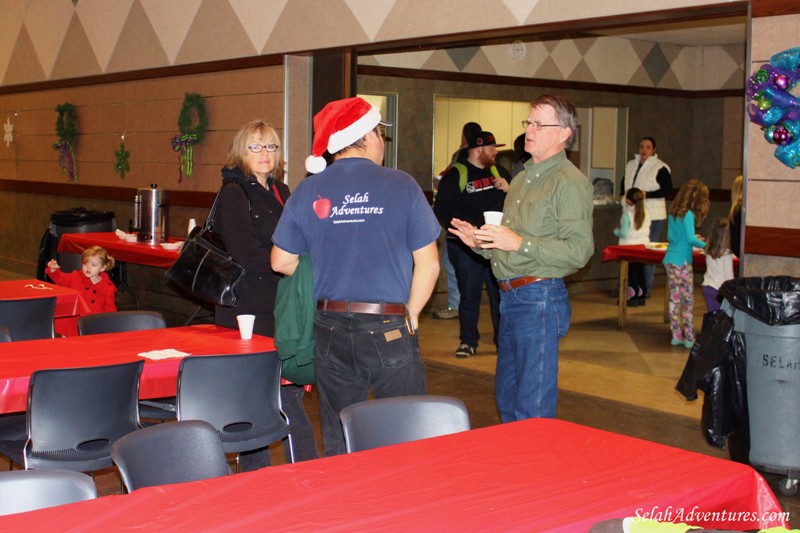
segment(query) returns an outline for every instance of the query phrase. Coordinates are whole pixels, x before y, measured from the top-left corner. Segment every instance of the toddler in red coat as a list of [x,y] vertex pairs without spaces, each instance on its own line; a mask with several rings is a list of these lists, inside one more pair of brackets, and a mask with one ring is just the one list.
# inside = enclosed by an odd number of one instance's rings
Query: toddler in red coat
[[93,246],[83,251],[82,256],[82,268],[69,273],[62,272],[56,260],[48,261],[48,275],[56,284],[72,288],[81,292],[92,313],[109,312],[117,311],[115,303],[115,294],[117,289],[107,274],[115,265],[115,260],[105,249],[99,246]]

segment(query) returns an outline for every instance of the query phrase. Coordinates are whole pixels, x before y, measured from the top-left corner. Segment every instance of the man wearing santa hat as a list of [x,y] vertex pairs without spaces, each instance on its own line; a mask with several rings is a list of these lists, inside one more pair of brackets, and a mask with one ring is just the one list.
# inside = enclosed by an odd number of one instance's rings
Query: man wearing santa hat
[[[314,332],[315,344],[314,367],[319,395],[325,456],[346,452],[339,414],[344,407],[367,399],[370,390],[375,398],[426,394],[426,379],[416,331],[419,314],[433,291],[440,270],[436,240],[441,228],[419,185],[408,173],[382,167],[384,155],[383,122],[377,108],[358,97],[329,102],[314,118],[314,141],[305,168],[314,175],[302,181],[287,202],[273,237],[271,265],[275,271],[292,276],[299,263],[300,255],[311,254],[316,305]],[[324,152],[328,152],[334,162],[327,167]]]

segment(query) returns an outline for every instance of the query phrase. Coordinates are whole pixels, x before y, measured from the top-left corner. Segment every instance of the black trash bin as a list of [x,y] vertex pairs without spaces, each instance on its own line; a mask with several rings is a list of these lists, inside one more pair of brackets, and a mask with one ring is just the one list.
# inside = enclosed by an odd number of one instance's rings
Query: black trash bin
[[750,430],[750,463],[757,469],[786,476],[778,488],[786,495],[796,494],[800,474],[800,362],[800,279],[786,276],[742,278],[731,280],[722,285],[720,293],[724,299],[723,310],[734,319],[734,330],[742,334],[745,347],[747,396]]
[[52,259],[57,258],[59,264],[64,272],[70,272],[81,267],[81,259],[80,254],[70,253],[56,253],[61,235],[69,233],[107,232],[116,230],[115,213],[111,211],[102,211],[88,210],[82,207],[77,207],[66,210],[54,212],[51,216],[51,225],[45,232],[41,241],[37,269],[37,279],[46,280],[45,270],[47,262]]

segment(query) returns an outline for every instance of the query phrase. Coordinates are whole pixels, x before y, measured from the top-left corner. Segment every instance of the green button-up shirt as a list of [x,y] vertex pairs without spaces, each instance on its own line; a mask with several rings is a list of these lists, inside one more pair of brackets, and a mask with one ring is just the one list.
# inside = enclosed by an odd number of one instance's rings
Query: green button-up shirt
[[507,279],[525,275],[549,278],[562,278],[575,272],[588,262],[594,251],[592,227],[593,207],[593,188],[588,179],[566,157],[564,151],[539,163],[534,163],[532,159],[525,164],[525,169],[512,180],[504,205],[502,223],[523,237],[519,251],[483,250],[481,254],[490,259],[495,277],[499,279]]

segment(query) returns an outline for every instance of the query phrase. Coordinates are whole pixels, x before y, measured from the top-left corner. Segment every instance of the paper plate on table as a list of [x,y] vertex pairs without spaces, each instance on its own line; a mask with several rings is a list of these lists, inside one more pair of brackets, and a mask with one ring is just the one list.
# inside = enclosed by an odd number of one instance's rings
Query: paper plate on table
[[161,247],[167,250],[179,250],[184,242],[169,242],[167,243],[160,243]]
[[647,243],[649,244],[645,244],[645,248],[651,250],[659,250],[663,251],[667,249],[668,245],[668,243]]

